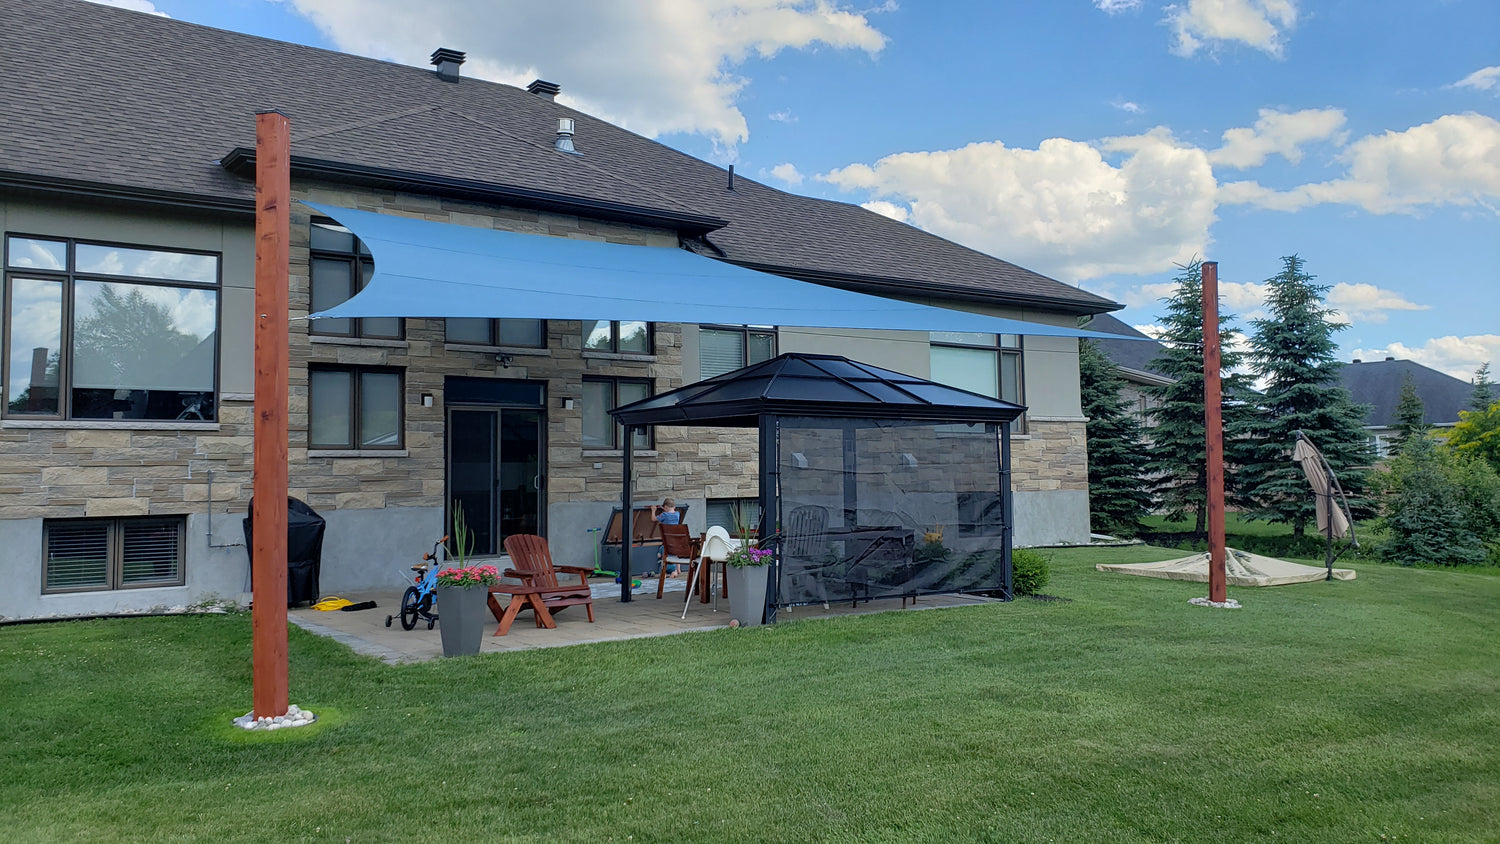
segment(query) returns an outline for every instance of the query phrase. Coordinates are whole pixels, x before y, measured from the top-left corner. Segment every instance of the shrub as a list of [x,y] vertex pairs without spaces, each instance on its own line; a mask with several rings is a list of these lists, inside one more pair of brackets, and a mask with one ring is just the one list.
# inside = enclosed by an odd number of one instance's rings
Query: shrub
[[1012,551],[1013,587],[1015,595],[1037,595],[1050,581],[1050,569],[1048,559],[1039,552],[1027,549],[1016,549]]
[[1384,558],[1405,565],[1421,564],[1446,566],[1467,564],[1500,563],[1500,522],[1494,515],[1500,507],[1500,480],[1485,461],[1466,456],[1456,456],[1424,437],[1412,437],[1401,454],[1379,478],[1384,493],[1382,526],[1388,531],[1389,540],[1378,549]]

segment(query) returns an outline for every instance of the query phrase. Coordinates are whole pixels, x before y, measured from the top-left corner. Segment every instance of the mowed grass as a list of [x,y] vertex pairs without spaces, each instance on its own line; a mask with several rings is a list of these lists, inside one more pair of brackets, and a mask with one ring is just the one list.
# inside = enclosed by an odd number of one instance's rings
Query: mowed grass
[[1187,604],[1204,586],[1096,573],[1092,564],[1168,558],[1178,552],[1134,547],[1057,551],[1049,593],[1070,599],[864,616],[391,667],[292,629],[292,701],[331,716],[307,733],[235,734],[225,724],[250,703],[249,619],[244,615],[107,620],[0,628],[0,839],[19,841],[624,841],[1495,841],[1500,821],[1500,577],[1363,565],[1356,581],[1230,591],[1245,609],[1212,611]]

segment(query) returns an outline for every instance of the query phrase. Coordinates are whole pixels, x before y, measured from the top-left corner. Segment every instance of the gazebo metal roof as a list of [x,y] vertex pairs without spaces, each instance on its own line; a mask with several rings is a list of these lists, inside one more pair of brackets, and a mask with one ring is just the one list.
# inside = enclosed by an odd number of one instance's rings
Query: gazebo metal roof
[[789,353],[609,411],[617,421],[626,426],[701,424],[736,427],[756,427],[762,415],[835,417],[993,423],[1011,422],[1026,410],[1023,406],[833,355]]

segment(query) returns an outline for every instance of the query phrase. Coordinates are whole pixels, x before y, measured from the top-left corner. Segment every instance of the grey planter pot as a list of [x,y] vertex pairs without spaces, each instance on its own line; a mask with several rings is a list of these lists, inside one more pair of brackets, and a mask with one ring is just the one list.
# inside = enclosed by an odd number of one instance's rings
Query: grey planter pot
[[490,616],[486,603],[488,588],[481,586],[468,589],[439,586],[436,591],[440,630],[444,657],[448,657],[477,654],[480,650],[485,622]]
[[727,580],[731,615],[743,626],[754,626],[762,624],[767,592],[769,565],[752,567],[727,566]]

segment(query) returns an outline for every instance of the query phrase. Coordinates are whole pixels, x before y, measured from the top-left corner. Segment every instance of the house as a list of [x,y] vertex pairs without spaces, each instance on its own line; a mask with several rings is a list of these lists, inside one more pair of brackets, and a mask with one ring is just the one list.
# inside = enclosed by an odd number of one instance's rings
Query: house
[[[693,252],[742,267],[813,283],[1065,327],[1118,304],[848,204],[797,196],[748,180],[556,102],[559,86],[539,80],[524,89],[464,77],[461,52],[437,49],[432,70],[366,59],[73,0],[37,0],[0,7],[0,91],[7,117],[0,127],[0,227],[4,240],[3,406],[0,410],[0,578],[0,616],[15,618],[118,612],[244,595],[250,582],[240,525],[251,490],[254,112],[275,107],[291,119],[294,199],[454,225]],[[620,491],[621,434],[608,409],[787,351],[830,352],[1028,405],[1013,442],[1017,543],[1087,541],[1086,445],[1079,406],[1076,341],[1070,337],[626,321],[504,318],[303,320],[354,295],[372,276],[374,257],[347,229],[299,203],[292,209],[290,491],[328,519],[322,571],[324,593],[391,587],[463,507],[482,554],[497,554],[504,534],[542,532],[559,558],[588,562]],[[635,445],[638,495],[674,495],[696,530],[757,495],[753,434],[664,427]]]
[[1103,354],[1110,360],[1125,383],[1120,396],[1128,402],[1129,411],[1143,427],[1151,425],[1150,411],[1160,403],[1146,393],[1146,387],[1169,384],[1174,380],[1156,370],[1152,363],[1163,351],[1162,345],[1126,323],[1106,312],[1093,316],[1086,326],[1092,331],[1137,338],[1133,340],[1093,340]]
[[1435,428],[1448,428],[1458,424],[1460,411],[1467,409],[1474,390],[1472,384],[1411,361],[1387,357],[1382,361],[1364,361],[1356,359],[1341,369],[1341,385],[1349,391],[1355,404],[1369,405],[1370,409],[1365,421],[1370,443],[1380,457],[1388,456],[1397,428],[1396,411],[1405,380],[1410,377],[1423,404],[1425,422]]

